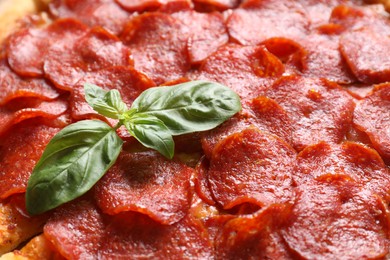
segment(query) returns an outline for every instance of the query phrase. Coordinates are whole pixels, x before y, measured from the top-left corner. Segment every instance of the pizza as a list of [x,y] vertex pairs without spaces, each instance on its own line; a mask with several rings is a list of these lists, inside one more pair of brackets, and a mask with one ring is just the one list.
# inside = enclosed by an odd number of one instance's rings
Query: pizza
[[[4,1],[0,2],[1,25],[0,40],[0,249],[1,259],[387,259],[390,255],[390,171],[390,38],[389,1],[333,0],[98,0],[73,1],[69,0],[35,1]],[[175,154],[172,160],[151,149],[143,147],[132,135],[120,128],[115,131],[124,143],[116,161],[93,187],[77,198],[41,214],[31,215],[26,209],[26,192],[28,181],[50,140],[70,124],[93,119],[115,127],[115,121],[96,112],[86,100],[85,84],[95,84],[107,90],[117,90],[129,107],[145,91],[199,80],[220,83],[240,96],[242,110],[214,129],[175,136]]]

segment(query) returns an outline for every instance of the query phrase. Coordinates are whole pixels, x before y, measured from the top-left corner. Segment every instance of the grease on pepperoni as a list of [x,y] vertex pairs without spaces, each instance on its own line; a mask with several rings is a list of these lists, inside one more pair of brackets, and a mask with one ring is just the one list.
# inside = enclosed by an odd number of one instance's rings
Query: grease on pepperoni
[[210,162],[210,166],[208,174],[208,179],[212,193],[216,201],[225,209],[229,209],[244,203],[250,203],[262,206],[269,205],[275,203],[287,201],[291,198],[292,188],[292,173],[295,166],[295,159],[296,153],[292,148],[279,138],[261,131],[255,128],[249,128],[237,133],[233,134],[221,141],[214,150]]
[[270,88],[265,92],[265,96],[274,99],[282,108],[286,110],[292,121],[293,131],[293,144],[295,149],[301,150],[308,145],[317,143],[321,141],[325,141],[338,143],[342,141],[352,124],[353,111],[355,106],[351,97],[338,85],[323,79],[316,79],[306,78],[295,75],[281,78]]
[[343,176],[329,176],[323,180],[313,181],[297,187],[296,198],[290,220],[282,232],[285,241],[298,257],[309,259],[323,258],[328,259],[360,259],[364,258],[379,259],[386,256],[389,251],[388,244],[389,212],[385,203],[379,198],[367,190],[362,190]]
[[357,129],[366,133],[370,139],[374,147],[386,161],[390,161],[390,135],[389,131],[390,127],[390,84],[386,83],[381,85],[376,86],[373,92],[358,103],[354,112],[354,118],[353,122]]
[[96,186],[96,197],[98,205],[105,213],[112,214],[116,214],[126,211],[133,211],[145,214],[156,221],[165,224],[169,224],[176,223],[185,216],[190,206],[191,190],[190,185],[190,178],[194,171],[182,163],[174,161],[167,160],[155,152],[144,152],[142,153],[122,153],[117,162],[107,173]]

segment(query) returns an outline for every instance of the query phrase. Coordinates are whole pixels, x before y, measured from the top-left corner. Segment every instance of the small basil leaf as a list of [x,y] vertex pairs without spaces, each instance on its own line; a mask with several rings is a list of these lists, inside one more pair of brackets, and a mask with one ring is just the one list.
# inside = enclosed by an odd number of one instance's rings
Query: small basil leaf
[[204,131],[214,128],[238,112],[241,108],[240,98],[235,92],[221,84],[203,81],[193,81],[174,86],[150,88],[145,91],[136,99],[132,105],[139,113],[155,116],[164,122],[173,135],[177,135],[200,131]]
[[26,194],[26,207],[29,213],[33,215],[42,213],[74,199],[80,196],[89,190],[105,173],[115,162],[121,150],[122,145],[122,141],[116,133],[110,126],[103,122],[95,120],[84,120],[68,126],[61,130],[48,144],[41,158],[35,167],[31,176],[28,182]]
[[119,91],[114,89],[109,91],[106,91],[101,88],[97,86],[92,84],[86,83],[84,86],[85,96],[86,100],[91,107],[100,114],[113,119],[118,119],[121,114],[128,110],[127,106],[122,100]]
[[170,159],[174,156],[174,142],[171,134],[169,130],[162,121],[157,118],[153,116],[146,115],[140,114],[136,114],[129,120],[124,122],[125,126],[131,135],[135,137],[138,141],[146,147],[156,150],[166,157]]

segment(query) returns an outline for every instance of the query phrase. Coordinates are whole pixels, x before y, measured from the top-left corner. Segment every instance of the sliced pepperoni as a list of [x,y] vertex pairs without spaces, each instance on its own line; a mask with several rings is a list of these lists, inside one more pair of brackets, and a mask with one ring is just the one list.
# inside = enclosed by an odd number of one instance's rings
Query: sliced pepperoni
[[49,7],[50,13],[56,18],[75,18],[90,26],[100,26],[116,35],[120,33],[128,20],[129,20],[130,14],[124,10],[113,0],[89,0],[85,1],[63,0],[55,0],[50,2]]
[[382,54],[390,52],[390,38],[382,34],[384,33],[377,33],[369,28],[345,33],[340,37],[340,50],[343,56],[346,60],[350,68],[354,74],[361,82],[368,83],[378,83],[390,81],[390,57],[387,55],[380,55]]
[[204,259],[212,258],[212,248],[205,229],[200,222],[188,216],[179,222],[173,225],[162,225],[140,214],[121,214],[114,216],[105,215],[91,202],[87,200],[82,200],[77,203],[72,203],[58,210],[54,215],[47,223],[44,228],[44,233],[58,251],[66,258],[80,258],[85,259],[108,258],[112,257],[126,259],[136,257],[141,258],[165,259],[170,258],[181,259],[185,258]]
[[84,25],[76,20],[70,19],[61,19],[52,23],[45,28],[38,28],[36,27],[23,29],[12,35],[9,41],[7,50],[9,63],[12,69],[22,76],[43,76],[43,64],[50,48],[54,46],[63,52],[68,52],[71,46],[83,35],[87,32],[88,28]]
[[155,12],[143,14],[134,18],[130,23],[128,23],[124,32],[121,37],[122,39],[131,49],[134,60],[134,68],[145,74],[154,81],[157,85],[183,77],[190,67],[189,59],[187,49],[187,40],[188,36],[181,22],[168,14]]
[[351,126],[354,107],[354,102],[350,96],[338,85],[330,82],[324,79],[315,79],[305,78],[298,76],[288,76],[280,79],[269,89],[265,93],[266,96],[275,100],[282,108],[286,110],[293,123],[293,136],[292,136],[294,148],[301,151],[305,146],[323,141],[333,142],[337,143],[342,141]]
[[208,175],[208,170],[209,164],[207,160],[203,157],[196,166],[194,180],[195,190],[197,194],[202,200],[210,205],[215,205],[215,202],[212,196],[209,185],[208,178],[207,173]]
[[337,6],[339,5],[347,2],[347,0],[301,0],[297,1],[300,2],[308,14],[310,18],[312,27],[316,27],[322,24],[328,23],[330,17],[333,9]]
[[313,33],[302,42],[307,54],[304,58],[304,64],[303,74],[308,77],[319,78],[324,78],[330,81],[336,82],[340,84],[349,84],[357,81],[350,71],[348,66],[342,56],[339,50],[339,35],[330,35],[315,33]]
[[321,176],[332,174],[333,175],[339,175],[344,174],[363,187],[369,190],[373,193],[376,193],[388,201],[390,192],[390,187],[389,172],[384,162],[376,151],[363,145],[351,142],[345,142],[339,145],[326,143],[323,142],[306,148],[299,154],[297,160],[299,169],[293,178],[298,182],[298,185],[303,183],[311,179],[321,178]]
[[185,9],[189,9],[192,5],[190,0],[115,0],[116,2],[126,10],[132,12],[140,12],[157,10],[160,11],[164,11],[171,10],[171,11],[179,9],[180,10]]
[[214,149],[219,142],[231,134],[239,132],[248,127],[253,125],[263,131],[269,132],[278,136],[288,143],[292,145],[292,135],[293,129],[291,120],[284,109],[282,108],[273,100],[263,96],[260,96],[247,103],[244,103],[242,111],[217,128],[205,133],[202,139],[202,147],[207,157],[210,158]]
[[84,90],[83,85],[86,83],[95,84],[105,89],[105,90],[116,89],[119,91],[124,102],[130,107],[135,98],[143,91],[150,87],[154,86],[154,82],[141,73],[131,68],[121,66],[119,67],[112,67],[91,73],[87,73],[73,88],[73,92],[71,95],[70,105],[71,109],[72,117],[78,120],[88,118],[92,116],[97,116],[97,113],[88,104],[85,99]]
[[210,164],[208,175],[211,190],[216,201],[223,206],[224,209],[229,209],[237,205],[244,203],[250,203],[261,206],[269,205],[273,203],[286,201],[291,198],[292,186],[292,172],[295,165],[295,151],[283,141],[275,136],[266,133],[254,128],[249,128],[237,133],[231,135],[219,143],[213,152]]
[[234,10],[232,14],[228,19],[227,25],[230,36],[239,43],[246,45],[255,45],[269,38],[276,37],[283,37],[295,40],[301,39],[303,37],[308,33],[310,25],[310,20],[302,5],[296,1],[280,0],[282,1],[260,0],[247,0],[240,7]]
[[193,0],[195,7],[196,10],[201,12],[208,11],[214,11],[218,10],[219,11],[223,11],[229,9],[233,9],[239,6],[241,0]]
[[23,78],[19,76],[9,68],[6,58],[0,58],[0,87],[2,90],[0,93],[0,106],[2,106],[10,101],[14,99],[26,97],[31,97],[36,98],[42,100],[51,100],[56,98],[61,94],[43,79],[27,78]]
[[11,109],[7,107],[0,107],[0,135],[5,132],[14,125],[22,121],[32,118],[40,117],[50,119],[54,119],[65,113],[68,108],[68,103],[64,100],[60,99],[55,101],[37,103],[32,106],[28,106],[27,108],[23,108],[18,110]]
[[47,55],[44,65],[44,69],[47,77],[58,87],[63,89],[72,91],[77,82],[84,77],[87,73],[91,73],[108,67],[117,66],[132,66],[132,61],[130,58],[130,50],[120,42],[118,38],[109,33],[103,29],[98,27],[92,29],[84,37],[80,38],[68,52],[65,52],[57,46],[51,48]]
[[189,36],[187,42],[187,46],[190,62],[193,64],[198,64],[214,52],[221,46],[228,42],[229,38],[222,14],[214,12],[215,13],[198,13],[194,11],[189,11],[185,12],[179,12],[172,15],[181,21],[185,27]]
[[192,78],[214,81],[225,85],[229,87],[239,94],[242,99],[251,99],[256,97],[284,73],[284,67],[281,61],[263,46],[242,46],[234,44],[227,44],[219,49],[213,54],[207,58],[199,69],[199,74],[191,75]]
[[1,167],[0,172],[0,198],[4,199],[14,194],[25,192],[28,179],[29,178],[36,163],[37,163],[41,156],[45,147],[50,140],[60,129],[43,125],[39,120],[35,120],[37,123],[25,122],[15,125],[12,130],[1,136],[0,141],[0,163]]
[[229,221],[224,225],[222,230],[217,236],[215,240],[216,244],[216,259],[249,259],[255,256],[259,259],[291,259],[292,256],[281,236],[279,230],[282,223],[288,220],[289,214],[291,214],[291,206],[287,204],[274,204],[250,216],[240,216]]
[[372,94],[366,97],[357,104],[354,114],[354,119],[353,121],[356,127],[361,131],[365,132],[369,137],[374,147],[386,161],[390,161],[390,134],[388,129],[390,129],[390,84],[386,83],[378,86],[377,85]]
[[[390,23],[387,15],[383,9],[381,13],[376,9],[369,6],[370,5],[364,6],[341,5],[334,8],[331,15],[329,22],[340,25],[346,30],[356,30],[364,28],[369,28],[374,31],[380,34],[385,35],[390,35]],[[381,5],[377,5],[376,7],[382,6]]]
[[389,213],[386,204],[376,196],[369,192],[360,189],[343,177],[332,176],[327,178],[323,181],[314,181],[298,187],[296,191],[297,195],[289,223],[282,232],[283,236],[289,247],[296,253],[297,257],[307,259],[382,259],[389,253],[388,243]]
[[179,162],[166,160],[156,152],[145,152],[141,153],[123,153],[119,158],[117,162],[107,173],[97,185],[96,190],[96,198],[99,206],[106,214],[116,214],[126,211],[133,211],[145,214],[157,221],[163,224],[169,224],[176,223],[185,216],[190,206],[190,178],[193,173],[192,169]]

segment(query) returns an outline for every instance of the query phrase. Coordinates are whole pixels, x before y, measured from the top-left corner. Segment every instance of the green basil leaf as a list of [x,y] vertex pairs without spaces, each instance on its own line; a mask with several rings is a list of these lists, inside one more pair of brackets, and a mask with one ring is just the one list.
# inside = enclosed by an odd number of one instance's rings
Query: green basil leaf
[[92,84],[86,83],[84,86],[85,96],[86,100],[91,107],[100,114],[113,119],[118,119],[121,114],[128,110],[127,105],[123,102],[119,91],[114,89],[109,91],[106,91],[101,88],[97,86]]
[[241,108],[240,98],[236,93],[229,88],[217,83],[202,81],[193,81],[174,86],[150,88],[145,91],[136,99],[132,105],[139,113],[155,116],[164,122],[173,135],[177,135],[200,131],[204,131],[214,128],[238,112]]
[[26,206],[29,213],[33,215],[42,213],[74,199],[87,192],[105,173],[115,162],[120,152],[123,143],[113,128],[101,121],[93,120],[84,120],[68,126],[61,130],[48,144],[41,158],[35,167],[31,176],[28,182],[26,194]]
[[123,123],[131,135],[135,137],[138,141],[146,147],[156,150],[166,157],[170,159],[174,156],[174,142],[171,134],[169,130],[162,121],[157,118],[153,116],[142,114],[136,114],[129,120],[127,120]]

